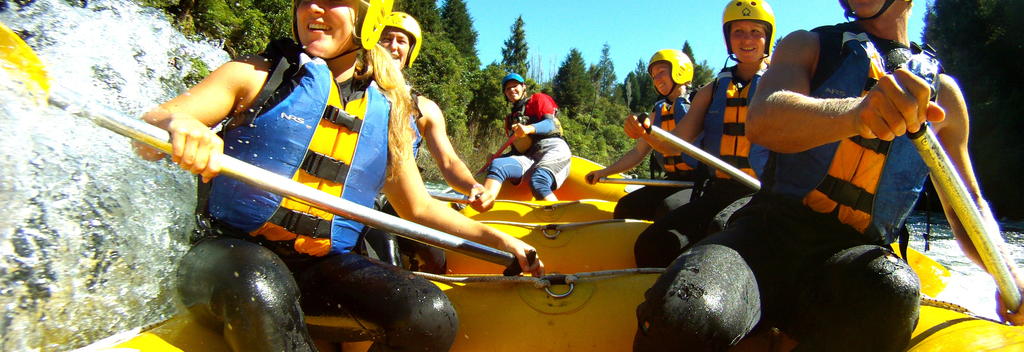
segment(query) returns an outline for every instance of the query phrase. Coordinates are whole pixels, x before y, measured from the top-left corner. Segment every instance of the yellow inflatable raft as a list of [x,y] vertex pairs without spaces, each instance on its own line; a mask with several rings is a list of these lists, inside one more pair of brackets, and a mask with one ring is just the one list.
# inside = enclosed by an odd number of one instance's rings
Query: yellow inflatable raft
[[[601,183],[590,185],[585,180],[585,175],[591,171],[603,169],[603,166],[582,157],[573,156],[571,160],[570,173],[568,177],[554,193],[559,200],[571,200],[594,199],[612,201],[616,201],[627,193],[625,185]],[[499,199],[527,201],[534,199],[528,186],[524,181],[515,186],[506,181],[497,197]],[[621,175],[612,175],[611,178],[621,178]]]

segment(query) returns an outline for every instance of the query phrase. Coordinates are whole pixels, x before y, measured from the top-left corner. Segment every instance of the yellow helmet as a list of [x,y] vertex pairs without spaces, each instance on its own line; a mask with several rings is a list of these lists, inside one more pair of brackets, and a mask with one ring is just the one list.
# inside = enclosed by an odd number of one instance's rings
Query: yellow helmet
[[[393,8],[394,0],[359,0],[358,4],[356,21],[354,27],[358,36],[353,39],[359,39],[361,47],[365,50],[370,50],[377,44],[384,28],[384,21]],[[295,12],[297,8],[297,3],[301,0],[292,0],[292,6],[293,25],[292,31],[293,37],[297,42],[299,39],[297,33],[297,24],[294,18]]]
[[421,28],[417,20],[407,13],[401,12],[393,12],[385,19],[385,27],[393,27],[403,31],[410,35],[412,40],[410,44],[409,53],[404,67],[410,67],[417,57],[421,47],[422,35]]
[[679,85],[683,85],[691,82],[694,74],[694,67],[690,58],[680,50],[670,49],[663,49],[656,52],[650,59],[647,68],[649,75],[651,70],[651,66],[655,63],[661,61],[665,61],[669,63],[671,67],[671,76],[674,82]]
[[766,31],[765,56],[770,55],[774,37],[775,17],[771,6],[763,0],[730,0],[725,8],[722,21],[727,50],[730,55],[734,54],[729,41],[729,23],[733,21],[744,20],[760,21],[766,25]]

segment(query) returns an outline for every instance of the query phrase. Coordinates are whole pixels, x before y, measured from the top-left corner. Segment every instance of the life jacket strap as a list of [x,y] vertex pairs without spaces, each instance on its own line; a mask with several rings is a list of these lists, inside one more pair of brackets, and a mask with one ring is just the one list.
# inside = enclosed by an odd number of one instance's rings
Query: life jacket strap
[[875,152],[879,154],[887,155],[891,147],[892,143],[891,141],[886,141],[879,139],[870,139],[864,138],[860,136],[855,136],[850,138],[851,141],[859,145],[864,148]]
[[745,136],[745,123],[738,123],[732,122],[734,123],[723,123],[723,134],[731,136]]
[[362,124],[362,120],[344,110],[334,106],[328,105],[324,112],[322,118],[334,124],[345,127],[352,132],[358,132]]
[[816,189],[826,195],[831,199],[838,203],[871,215],[875,195],[849,182],[826,174],[825,178]]
[[285,208],[279,207],[267,222],[280,226],[293,234],[308,236],[315,238],[330,238],[332,230],[332,221],[320,218],[314,215]]
[[749,161],[747,157],[732,155],[721,155],[720,159],[733,166],[739,169],[750,169],[752,168]]
[[340,183],[344,183],[349,170],[349,166],[343,162],[327,155],[308,150],[299,168],[316,177],[327,180]]
[[738,107],[747,106],[748,102],[747,98],[741,97],[737,97],[739,98],[727,98],[726,101],[726,106],[729,107]]
[[870,77],[868,77],[865,82],[864,92],[865,91],[866,92],[871,90],[878,82],[878,80],[874,78]]

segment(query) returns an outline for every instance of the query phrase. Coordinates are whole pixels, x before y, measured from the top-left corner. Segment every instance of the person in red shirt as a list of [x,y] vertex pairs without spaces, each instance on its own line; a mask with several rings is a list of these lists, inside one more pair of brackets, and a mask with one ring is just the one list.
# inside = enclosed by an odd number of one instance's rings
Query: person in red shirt
[[483,205],[484,210],[490,209],[497,194],[506,178],[516,183],[527,177],[534,197],[539,200],[558,201],[553,192],[568,176],[571,153],[568,145],[562,137],[562,128],[556,116],[558,106],[551,97],[542,93],[527,94],[525,81],[521,75],[511,72],[502,79],[503,92],[508,102],[512,102],[512,112],[505,117],[505,132],[510,138],[514,136],[513,149],[503,157],[497,158],[489,165],[487,178],[484,184],[485,190],[491,195]]

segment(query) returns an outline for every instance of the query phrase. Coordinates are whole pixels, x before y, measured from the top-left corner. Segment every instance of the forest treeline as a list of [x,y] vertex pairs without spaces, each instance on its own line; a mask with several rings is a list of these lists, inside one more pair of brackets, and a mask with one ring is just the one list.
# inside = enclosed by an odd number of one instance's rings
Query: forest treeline
[[[476,170],[504,141],[501,118],[509,112],[498,82],[508,71],[525,75],[531,92],[545,92],[555,98],[567,141],[575,154],[607,165],[634,146],[634,142],[622,133],[622,120],[630,112],[650,111],[658,97],[646,72],[646,60],[640,60],[626,77],[617,77],[609,52],[614,49],[606,42],[598,62],[587,63],[578,48],[569,47],[556,72],[546,75],[538,68],[531,67],[527,23],[520,17],[509,24],[509,34],[503,45],[501,61],[482,64],[477,54],[477,34],[464,0],[447,0],[439,7],[434,0],[396,0],[395,10],[407,12],[418,19],[424,31],[424,42],[419,57],[405,73],[417,91],[437,102],[444,112],[450,137],[458,153],[472,170]],[[1024,101],[1024,89],[1015,83],[1024,80],[1024,65],[1013,58],[1024,57],[1024,41],[1012,39],[1014,19],[1024,12],[1024,0],[934,0],[927,9],[924,38],[912,38],[929,44],[936,49],[947,73],[955,76],[964,91],[972,121],[970,149],[982,188],[1000,217],[1024,218],[1024,188],[1012,175],[1024,175],[1024,138],[1013,136],[1024,124],[1015,102]],[[290,36],[290,0],[140,0],[146,5],[163,9],[187,35],[223,41],[225,50],[233,57],[260,52],[269,39]],[[680,48],[696,61],[694,88],[709,83],[717,69],[708,65],[706,58],[695,58],[686,38],[678,38]],[[424,151],[419,160],[427,180],[440,180],[440,174]],[[645,163],[633,172],[640,177],[650,177],[649,166]],[[650,53],[636,53],[644,57]]]

